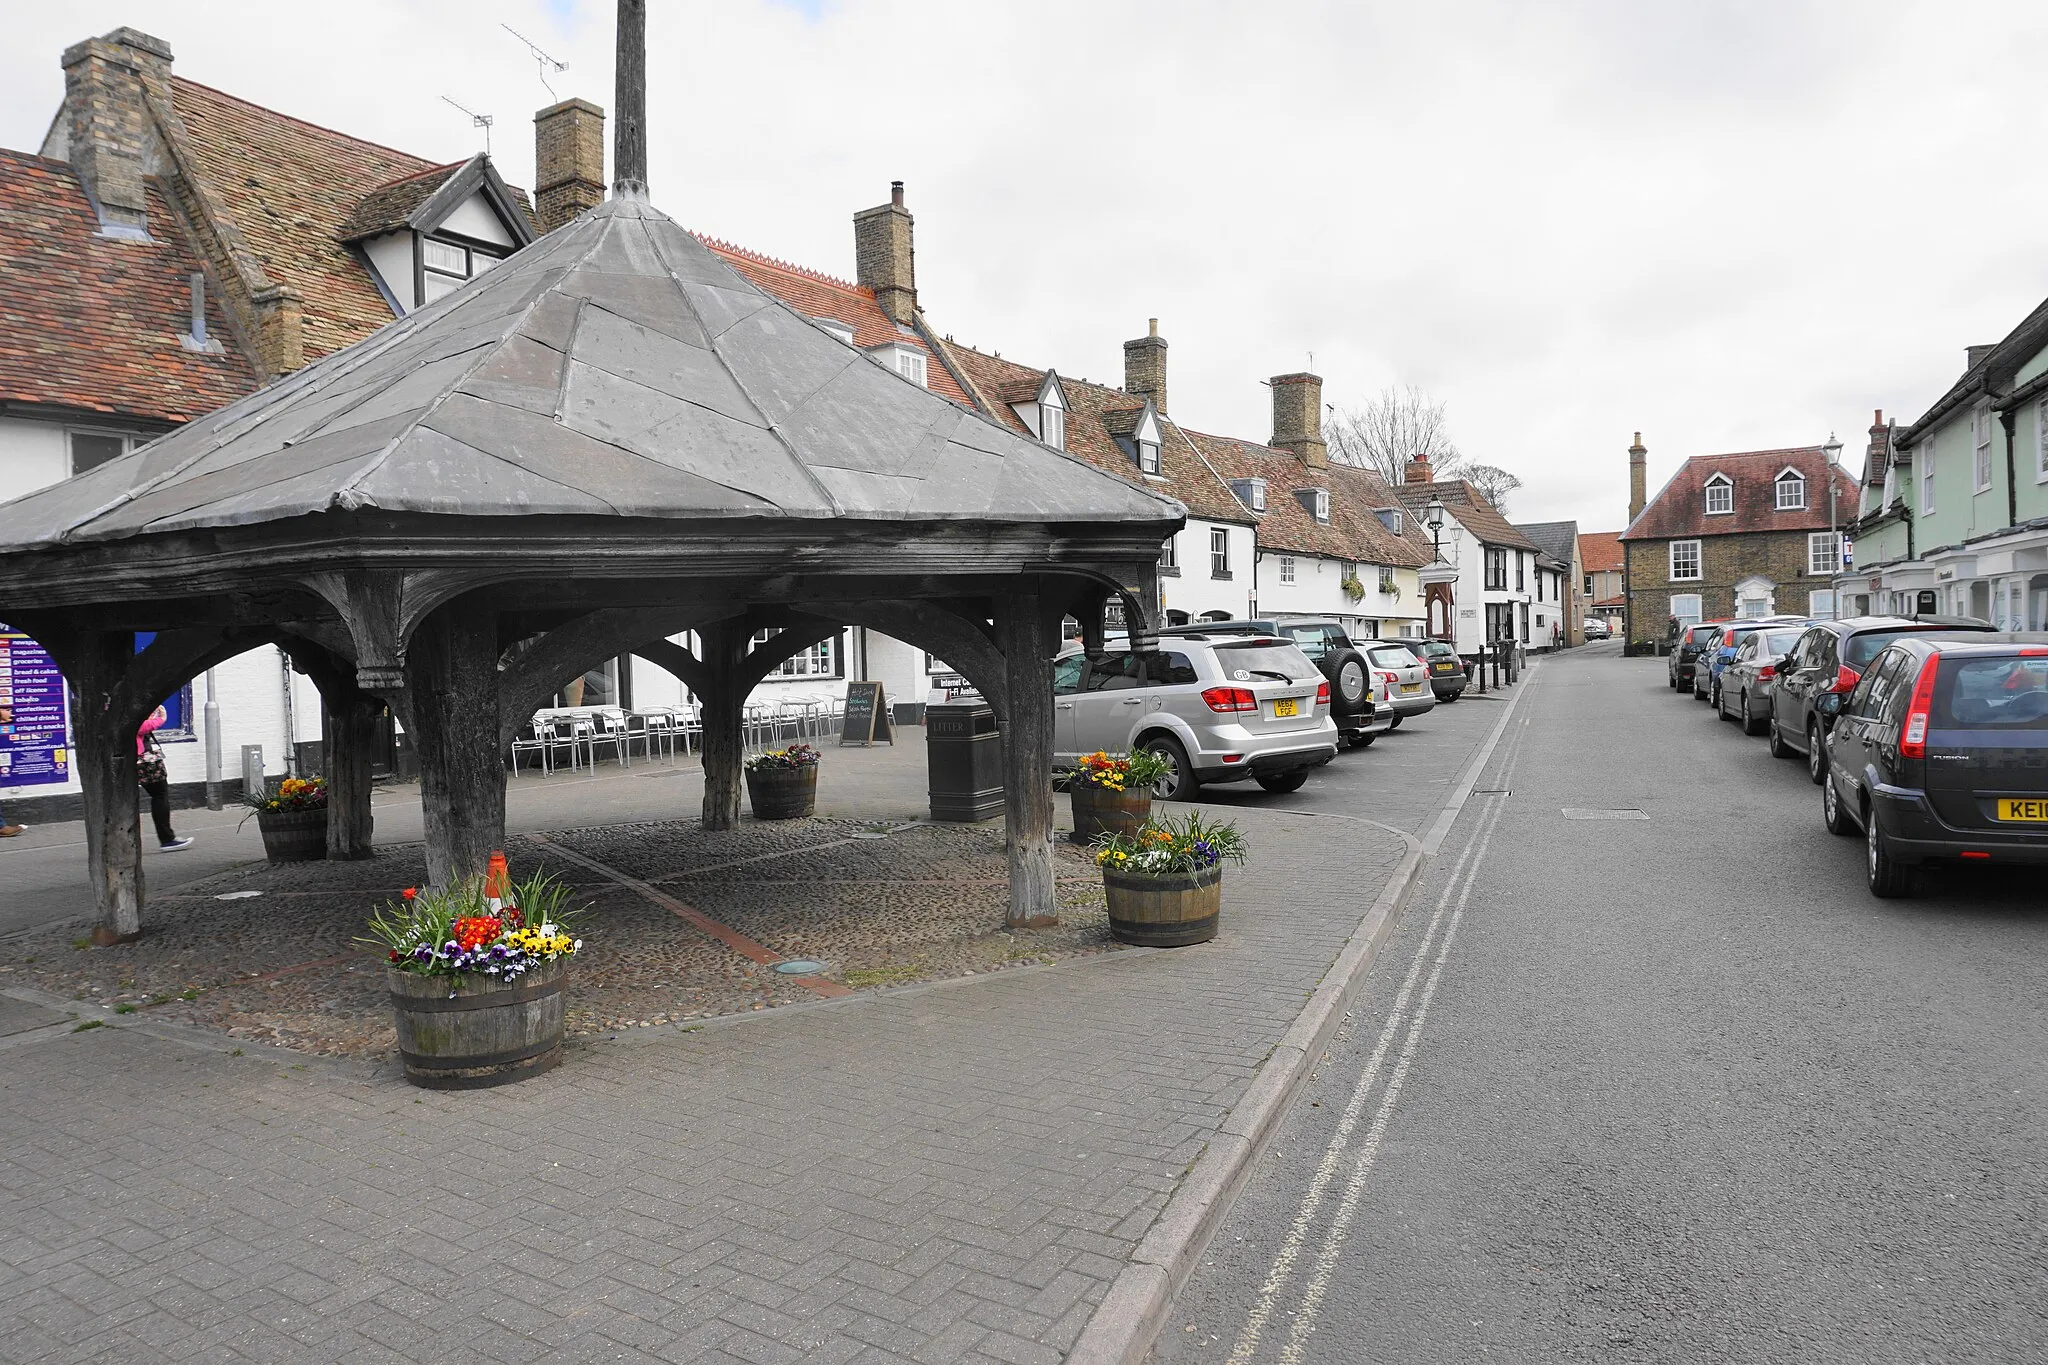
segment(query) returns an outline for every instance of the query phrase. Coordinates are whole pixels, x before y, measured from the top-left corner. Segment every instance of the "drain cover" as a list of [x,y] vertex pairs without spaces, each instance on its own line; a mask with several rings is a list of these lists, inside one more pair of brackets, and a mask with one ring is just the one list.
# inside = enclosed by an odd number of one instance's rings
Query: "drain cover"
[[818,974],[824,970],[824,964],[818,961],[801,959],[781,962],[774,965],[774,971],[779,974],[798,976],[808,976]]
[[1562,817],[1568,820],[1602,821],[1625,820],[1647,820],[1651,818],[1639,808],[1562,808]]

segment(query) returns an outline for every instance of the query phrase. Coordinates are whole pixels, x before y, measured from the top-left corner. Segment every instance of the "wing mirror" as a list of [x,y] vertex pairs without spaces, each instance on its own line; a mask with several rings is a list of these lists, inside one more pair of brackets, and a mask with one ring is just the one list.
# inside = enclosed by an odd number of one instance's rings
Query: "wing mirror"
[[1823,692],[1815,700],[1815,712],[1832,720],[1841,714],[1844,698],[1842,694],[1833,692]]

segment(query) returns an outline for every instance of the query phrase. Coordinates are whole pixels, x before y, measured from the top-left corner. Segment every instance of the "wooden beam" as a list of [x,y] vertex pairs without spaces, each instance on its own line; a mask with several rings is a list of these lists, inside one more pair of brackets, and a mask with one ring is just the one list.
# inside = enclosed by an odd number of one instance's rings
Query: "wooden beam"
[[700,691],[704,784],[701,827],[712,832],[732,829],[737,823],[742,766],[744,700],[750,686],[742,683],[749,632],[743,621],[725,620],[701,626],[697,632],[703,655],[704,690]]
[[96,919],[90,938],[96,947],[133,941],[140,936],[145,887],[140,855],[136,732],[141,716],[128,720],[116,696],[135,658],[133,632],[104,632],[67,636],[53,630],[38,638],[59,665],[78,700],[72,719],[74,757],[82,790],[89,871],[94,890]]
[[1059,923],[1054,893],[1052,760],[1054,719],[1051,660],[1057,644],[1056,616],[1048,623],[1048,611],[1035,589],[1005,595],[997,604],[996,629],[1004,657],[1008,715],[1002,729],[1007,849],[1010,885],[1007,924],[1011,927],[1045,927]]
[[491,853],[503,848],[506,774],[500,738],[496,616],[457,604],[444,607],[421,623],[408,650],[406,668],[421,766],[421,796],[430,882],[441,887],[463,877],[482,875]]

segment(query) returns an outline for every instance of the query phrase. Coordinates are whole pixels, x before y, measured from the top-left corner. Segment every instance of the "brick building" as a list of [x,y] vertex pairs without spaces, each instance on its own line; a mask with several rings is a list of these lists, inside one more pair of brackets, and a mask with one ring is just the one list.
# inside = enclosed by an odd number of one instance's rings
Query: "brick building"
[[1847,525],[1859,494],[1855,477],[1829,461],[1825,448],[1816,446],[1688,457],[1653,499],[1644,500],[1646,452],[1638,435],[1631,449],[1631,522],[1619,538],[1623,546],[1628,650],[1655,652],[1669,636],[1672,622],[1761,617],[1775,614],[1828,615],[1833,612],[1832,583],[1841,561],[1839,533],[1831,530],[1830,479],[1835,489],[1834,525]]

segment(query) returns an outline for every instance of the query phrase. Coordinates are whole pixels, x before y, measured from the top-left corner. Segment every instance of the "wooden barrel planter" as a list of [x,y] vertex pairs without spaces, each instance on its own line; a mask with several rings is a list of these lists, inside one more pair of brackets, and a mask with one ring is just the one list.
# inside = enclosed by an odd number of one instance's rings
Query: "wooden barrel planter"
[[814,813],[818,764],[810,764],[799,767],[783,768],[746,769],[745,775],[752,811],[755,819],[774,820],[808,817]]
[[1150,818],[1152,799],[1150,791],[1114,791],[1077,782],[1069,786],[1075,841],[1087,844],[1104,832],[1130,837]]
[[321,860],[326,857],[327,810],[323,807],[309,810],[257,811],[256,815],[267,859],[273,863]]
[[482,976],[430,976],[387,969],[387,980],[394,1008],[399,1046],[407,1080],[417,1087],[440,1089],[486,1088],[522,1080],[553,1068],[560,1062],[564,1031],[563,987],[569,963],[559,960],[535,968],[509,983]]
[[1185,946],[1213,939],[1219,928],[1222,868],[1220,864],[1198,872],[1154,877],[1122,875],[1103,869],[1103,874],[1111,933],[1119,941],[1142,946]]

